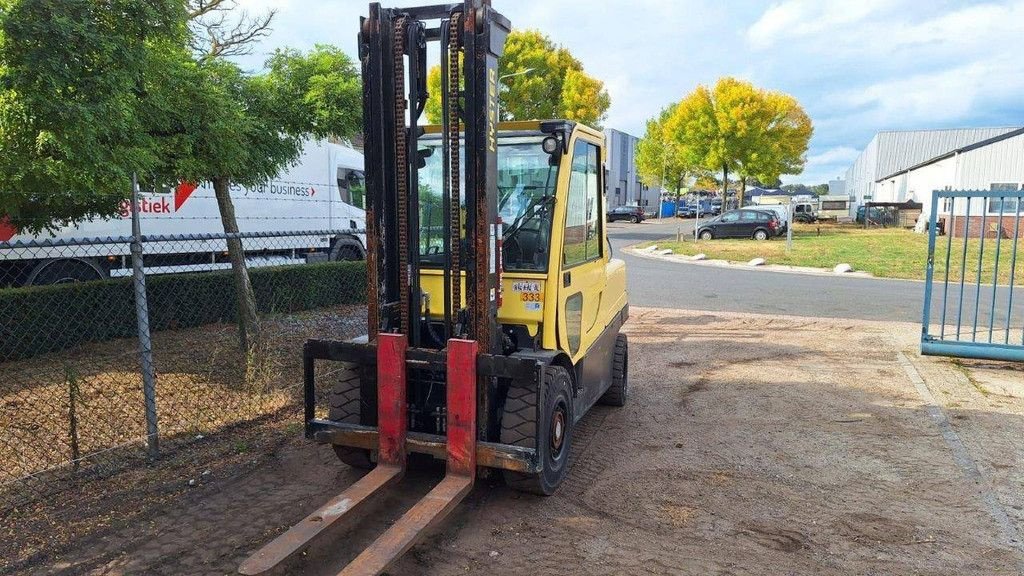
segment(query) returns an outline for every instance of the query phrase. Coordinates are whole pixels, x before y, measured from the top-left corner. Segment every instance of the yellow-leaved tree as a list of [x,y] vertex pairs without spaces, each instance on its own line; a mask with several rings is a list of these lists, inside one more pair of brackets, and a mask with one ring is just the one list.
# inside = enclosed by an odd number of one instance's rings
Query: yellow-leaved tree
[[[610,97],[602,82],[586,74],[581,63],[566,48],[556,45],[550,38],[535,30],[516,30],[508,36],[504,53],[499,62],[499,117],[501,121],[564,118],[600,128],[610,105]],[[433,66],[428,73],[428,99],[425,110],[429,123],[439,123],[441,118],[441,66]]]
[[636,161],[637,171],[643,183],[650,187],[660,187],[674,192],[678,201],[684,184],[688,178],[698,176],[702,170],[700,159],[691,147],[680,144],[668,130],[668,121],[674,113],[677,105],[673,104],[662,109],[658,116],[647,120],[645,135],[638,142],[636,152]]
[[719,80],[713,88],[701,85],[679,102],[666,122],[666,130],[673,142],[690,150],[705,168],[722,173],[723,198],[727,198],[727,190],[730,173],[737,176],[741,186],[738,201],[742,205],[746,183],[751,177],[761,181],[776,181],[781,174],[799,174],[805,165],[807,148],[813,129],[810,118],[793,97],[783,93],[760,89],[748,82],[727,77]]

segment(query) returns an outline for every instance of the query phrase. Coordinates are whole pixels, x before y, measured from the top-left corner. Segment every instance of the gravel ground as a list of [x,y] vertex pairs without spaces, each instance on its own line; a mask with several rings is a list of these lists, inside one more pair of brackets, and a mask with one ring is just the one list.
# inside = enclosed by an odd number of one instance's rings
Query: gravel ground
[[[838,320],[636,309],[630,322],[632,398],[624,409],[596,407],[577,428],[569,477],[557,495],[546,499],[516,494],[495,481],[484,480],[438,532],[401,559],[392,575],[476,573],[552,575],[577,574],[1019,574],[1022,558],[1019,545],[1008,540],[1022,516],[1020,436],[1024,433],[1024,372],[1000,364],[965,365],[915,356],[919,326]],[[32,574],[227,574],[252,550],[311,511],[358,477],[327,450],[291,437],[243,460],[227,458],[193,488],[176,492],[129,523],[92,535],[22,572]],[[350,534],[316,549],[287,571],[292,574],[332,574],[366,541],[427,489],[431,473],[416,473]],[[914,383],[914,373],[924,377],[926,397]]]

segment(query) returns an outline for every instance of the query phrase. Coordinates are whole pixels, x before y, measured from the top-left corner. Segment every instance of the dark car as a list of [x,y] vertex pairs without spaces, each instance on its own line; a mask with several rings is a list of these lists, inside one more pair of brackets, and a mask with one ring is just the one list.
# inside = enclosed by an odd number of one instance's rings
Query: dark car
[[696,204],[680,203],[677,209],[677,217],[682,218],[692,218],[696,217],[698,212],[698,208]]
[[703,240],[707,240],[723,238],[752,238],[758,240],[766,240],[776,235],[777,231],[781,226],[781,220],[772,212],[744,209],[746,210],[732,210],[701,224],[697,232],[698,237]]
[[865,211],[868,213],[869,224],[883,226],[893,225],[896,220],[893,212],[880,207],[871,207],[869,211],[862,205],[857,208],[855,221],[859,224],[863,224],[865,219]]
[[627,220],[634,223],[642,222],[645,218],[645,214],[642,208],[638,206],[619,206],[614,208],[613,208],[607,212],[607,221],[611,222],[619,220]]

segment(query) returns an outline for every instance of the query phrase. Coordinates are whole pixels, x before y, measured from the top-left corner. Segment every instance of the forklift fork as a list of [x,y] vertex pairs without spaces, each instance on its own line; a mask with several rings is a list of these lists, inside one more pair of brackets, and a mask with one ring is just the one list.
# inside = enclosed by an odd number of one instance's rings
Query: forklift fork
[[[427,531],[445,518],[472,489],[476,470],[477,382],[476,365],[479,345],[474,341],[453,339],[448,342],[447,367],[447,470],[444,479],[340,572],[339,576],[379,575],[422,538]],[[406,397],[406,364],[407,336],[400,334],[379,334],[377,346],[379,463],[372,471],[280,536],[249,557],[239,568],[239,573],[251,576],[268,572],[306,548],[332,525],[355,517],[357,511],[403,477],[406,465],[407,410]]]

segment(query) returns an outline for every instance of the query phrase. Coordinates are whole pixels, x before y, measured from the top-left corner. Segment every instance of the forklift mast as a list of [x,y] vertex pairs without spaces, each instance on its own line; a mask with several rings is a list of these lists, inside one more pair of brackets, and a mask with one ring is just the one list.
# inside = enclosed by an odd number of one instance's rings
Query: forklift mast
[[[371,343],[381,334],[406,334],[410,347],[423,347],[426,340],[444,342],[454,338],[477,341],[481,353],[500,354],[502,346],[497,314],[501,296],[501,223],[498,217],[497,164],[498,83],[497,68],[510,27],[509,21],[490,6],[490,0],[467,0],[463,3],[388,10],[371,3],[369,17],[362,19],[359,46],[362,74],[367,199],[368,333]],[[433,328],[425,315],[420,280],[419,172],[430,149],[420,150],[422,118],[427,99],[428,43],[439,43],[441,68],[443,200],[444,302],[443,334],[435,338],[424,338]],[[464,164],[460,160],[460,145],[464,137]],[[464,276],[466,295],[462,294]]]

